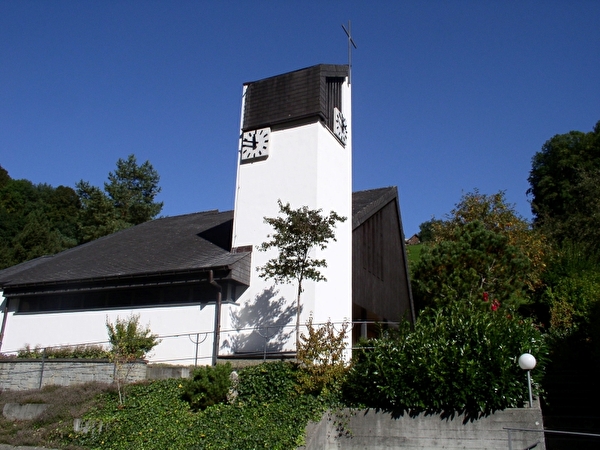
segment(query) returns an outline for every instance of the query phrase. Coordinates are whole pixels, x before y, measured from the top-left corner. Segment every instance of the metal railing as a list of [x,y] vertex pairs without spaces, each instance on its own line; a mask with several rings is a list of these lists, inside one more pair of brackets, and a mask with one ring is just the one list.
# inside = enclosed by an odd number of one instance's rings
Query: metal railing
[[[512,432],[515,431],[524,432],[541,433],[545,434],[568,435],[582,437],[600,438],[600,434],[588,433],[581,432],[561,431],[557,430],[537,429],[515,428],[504,427],[503,429],[507,430],[508,434],[508,446],[509,450],[513,450],[512,439]],[[542,442],[538,440],[538,441],[524,448],[518,450],[529,450],[534,448]],[[600,440],[598,443],[600,444]]]
[[[220,330],[221,351],[219,356],[231,356],[241,358],[263,359],[278,358],[285,354],[290,355],[295,353],[295,345],[293,339],[295,324],[278,325],[266,324],[252,327],[234,328],[224,328]],[[151,362],[156,363],[187,364],[199,365],[209,363],[213,355],[212,340],[214,336],[214,330],[200,330],[188,332],[159,334],[157,338],[164,342],[180,341],[180,346],[189,346],[189,351],[182,355],[172,358],[151,358]],[[379,328],[394,327],[399,324],[390,322],[386,323],[370,321],[354,321],[347,330],[349,338],[353,335],[376,335]],[[94,341],[63,345],[45,345],[30,349],[45,354],[47,350],[91,346],[103,346],[108,348],[108,341]],[[15,356],[20,351],[15,349],[2,352],[6,356]],[[338,331],[342,326],[342,322],[335,322],[333,327]],[[301,324],[301,332],[306,333],[306,324]],[[323,323],[314,323],[315,328],[324,325]]]

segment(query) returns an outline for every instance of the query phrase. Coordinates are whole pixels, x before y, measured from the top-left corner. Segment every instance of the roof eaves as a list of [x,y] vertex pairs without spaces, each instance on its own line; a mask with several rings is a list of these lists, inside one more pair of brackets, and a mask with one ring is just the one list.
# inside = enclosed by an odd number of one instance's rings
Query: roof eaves
[[[229,253],[227,260],[217,261],[213,264],[194,268],[180,269],[152,272],[142,272],[134,274],[117,275],[71,280],[57,280],[28,283],[6,283],[4,288],[10,291],[4,295],[25,295],[47,293],[51,292],[55,293],[59,292],[55,289],[49,289],[53,286],[61,287],[60,292],[86,290],[90,290],[90,286],[94,285],[98,289],[105,289],[113,287],[128,287],[151,284],[155,285],[164,283],[150,280],[166,279],[195,273],[200,274],[212,271],[226,271],[230,272],[224,279],[231,276],[232,269],[241,261],[248,256],[249,252]],[[245,285],[249,285],[249,276],[232,277],[232,281]],[[136,280],[145,281],[137,283]],[[245,270],[240,271],[245,275]]]
[[20,273],[30,269],[47,260],[53,257],[53,255],[46,255],[30,260],[26,261],[16,265],[0,270],[0,290],[5,284],[9,283],[16,276]]

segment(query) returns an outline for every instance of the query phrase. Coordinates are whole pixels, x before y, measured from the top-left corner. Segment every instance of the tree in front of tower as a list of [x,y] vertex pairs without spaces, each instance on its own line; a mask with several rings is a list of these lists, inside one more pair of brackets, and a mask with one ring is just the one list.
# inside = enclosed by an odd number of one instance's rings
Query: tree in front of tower
[[300,325],[301,295],[303,291],[303,284],[304,280],[327,281],[320,269],[328,267],[325,259],[316,259],[311,256],[311,250],[316,249],[324,250],[331,240],[335,241],[335,229],[337,222],[343,222],[347,219],[333,211],[326,215],[322,215],[322,209],[311,210],[306,205],[294,210],[289,203],[284,204],[278,199],[279,217],[264,217],[265,222],[274,228],[274,233],[267,235],[267,240],[257,247],[259,251],[278,250],[277,256],[268,260],[266,264],[257,268],[260,277],[273,280],[277,283],[296,283],[297,288],[296,307],[296,349],[300,341]]

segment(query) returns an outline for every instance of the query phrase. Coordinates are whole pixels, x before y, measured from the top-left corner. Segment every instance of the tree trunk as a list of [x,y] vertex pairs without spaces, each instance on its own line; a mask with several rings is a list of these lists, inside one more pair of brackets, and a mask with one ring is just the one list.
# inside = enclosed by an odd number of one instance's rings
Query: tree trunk
[[300,301],[302,289],[302,280],[300,279],[298,284],[297,299],[297,304],[296,325],[296,355],[298,351],[300,343]]

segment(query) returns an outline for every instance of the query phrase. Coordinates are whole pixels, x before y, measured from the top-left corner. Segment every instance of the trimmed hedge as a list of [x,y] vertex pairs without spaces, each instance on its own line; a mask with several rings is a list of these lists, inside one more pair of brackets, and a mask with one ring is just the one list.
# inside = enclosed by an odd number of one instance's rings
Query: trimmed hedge
[[547,344],[531,320],[511,315],[501,310],[488,311],[455,302],[451,305],[434,310],[426,310],[419,317],[413,330],[409,323],[403,323],[398,330],[386,330],[380,338],[363,342],[355,354],[354,364],[349,373],[345,390],[347,396],[352,402],[369,407],[381,408],[400,414],[438,413],[447,416],[463,413],[470,420],[510,407],[521,407],[528,399],[528,390],[525,372],[518,366],[517,359],[523,352],[530,352],[537,358],[538,364],[533,374],[534,379],[542,379],[548,352]]

